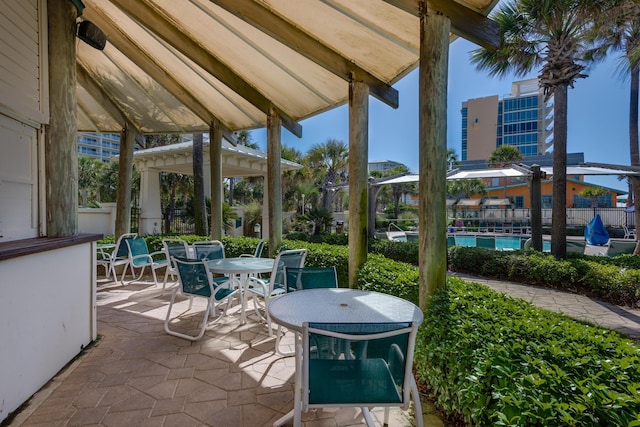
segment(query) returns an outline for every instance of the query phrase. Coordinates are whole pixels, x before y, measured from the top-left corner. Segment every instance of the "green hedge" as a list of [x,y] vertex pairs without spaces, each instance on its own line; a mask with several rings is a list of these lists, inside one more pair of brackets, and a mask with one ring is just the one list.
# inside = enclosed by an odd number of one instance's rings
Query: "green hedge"
[[451,414],[459,414],[468,425],[549,426],[623,426],[640,425],[640,349],[630,341],[611,331],[581,323],[563,315],[539,309],[528,303],[493,291],[481,285],[450,277],[446,289],[432,299],[417,341],[415,363],[418,376],[426,385],[436,404]]
[[567,260],[557,260],[551,255],[538,252],[525,253],[520,251],[510,252],[455,246],[449,249],[450,270],[530,284],[558,288],[595,297],[614,304],[636,306],[640,303],[640,257],[633,255],[622,255],[610,258],[579,255],[570,255]]

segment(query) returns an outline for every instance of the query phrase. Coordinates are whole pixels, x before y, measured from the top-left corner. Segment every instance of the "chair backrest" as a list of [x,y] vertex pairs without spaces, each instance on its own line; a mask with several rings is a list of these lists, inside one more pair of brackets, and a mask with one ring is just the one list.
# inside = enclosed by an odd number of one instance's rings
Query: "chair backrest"
[[566,243],[566,252],[569,253],[580,253],[584,254],[586,246],[586,241],[584,240],[567,240]]
[[285,267],[299,268],[304,266],[304,261],[307,253],[307,249],[295,249],[293,250],[286,250],[279,253],[278,254],[274,262],[274,266],[270,278],[269,284],[271,292],[276,289],[285,289],[285,276],[284,271]]
[[189,253],[189,248],[187,242],[181,239],[162,239],[163,246],[166,257],[170,262],[171,267],[175,269],[175,265],[173,262],[173,257],[186,258],[190,258]]
[[300,268],[292,267],[285,267],[284,271],[286,290],[288,292],[299,290],[322,288],[337,288],[338,284],[336,268],[332,266],[333,267],[304,267]]
[[120,236],[117,241],[114,249],[112,255],[116,258],[125,259],[129,257],[129,249],[126,243],[127,239],[137,238],[137,233],[125,233]]
[[[303,323],[302,385],[303,410],[307,410],[310,405],[325,406],[379,406],[392,404],[407,407],[409,403],[412,375],[413,354],[418,323]],[[316,343],[326,343],[317,347]],[[325,344],[331,343],[330,347]]]
[[199,260],[204,259],[212,260],[225,258],[224,246],[222,242],[215,240],[210,241],[202,242],[194,242],[192,246],[194,251],[195,258]]
[[254,253],[254,257],[259,258],[261,257],[265,244],[265,239],[261,239],[256,248]]
[[142,255],[148,255],[149,253],[148,247],[146,241],[143,237],[136,237],[134,238],[127,238],[126,242],[129,249],[129,256],[134,267],[144,264],[148,264],[148,259],[141,259],[143,258],[133,259],[137,256]]
[[606,253],[607,256],[611,257],[623,254],[633,254],[638,243],[638,241],[628,239],[624,240],[610,239],[608,249]]
[[477,237],[476,235],[476,247],[494,250],[496,249],[496,240],[495,236],[482,236],[478,235]]
[[206,264],[206,260],[195,260],[187,258],[182,258],[173,256],[173,262],[176,267],[181,288],[183,294],[188,295],[193,295],[206,297],[210,297],[214,287]]

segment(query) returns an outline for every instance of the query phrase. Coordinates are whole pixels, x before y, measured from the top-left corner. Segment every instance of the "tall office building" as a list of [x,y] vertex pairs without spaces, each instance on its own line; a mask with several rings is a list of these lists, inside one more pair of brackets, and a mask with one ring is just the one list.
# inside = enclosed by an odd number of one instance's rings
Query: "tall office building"
[[397,162],[389,160],[376,160],[368,162],[368,172],[375,170],[382,171],[380,172],[384,173],[395,168],[401,166],[407,166],[402,163]]
[[112,157],[119,155],[120,143],[120,134],[94,133],[79,133],[77,138],[78,148],[78,154],[102,160],[104,162],[110,161]]
[[536,79],[512,82],[511,94],[500,99],[497,95],[482,98],[470,99],[462,103],[462,160],[486,160],[494,150],[503,145],[511,145],[517,147],[524,156],[542,155],[549,150],[553,143],[553,98],[546,102]]

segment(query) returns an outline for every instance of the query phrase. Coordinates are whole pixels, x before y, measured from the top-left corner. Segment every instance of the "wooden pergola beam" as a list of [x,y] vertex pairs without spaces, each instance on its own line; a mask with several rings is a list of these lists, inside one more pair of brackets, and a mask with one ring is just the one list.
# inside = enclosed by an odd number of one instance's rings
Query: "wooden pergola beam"
[[346,81],[350,81],[354,78],[368,85],[372,95],[393,108],[398,108],[398,91],[355,64],[350,60],[304,31],[278,15],[264,4],[248,0],[209,0],[212,2],[304,56],[339,77]]
[[202,120],[206,123],[210,123],[215,117],[195,96],[162,67],[157,58],[144,50],[144,47],[114,23],[109,16],[105,15],[101,9],[87,9],[84,16],[98,26],[107,36],[110,44],[120,51],[129,59],[168,91]]
[[[124,126],[125,123],[129,122],[129,126],[134,126],[132,122],[128,118],[124,111],[120,109],[113,99],[91,76],[82,63],[77,62],[77,82],[106,110],[109,115]],[[132,129],[137,133],[141,134],[140,130],[136,128]]]
[[257,90],[234,71],[193,40],[190,36],[184,33],[170,22],[155,9],[145,2],[137,0],[111,0],[114,4],[133,19],[143,24],[159,37],[168,43],[235,92],[253,105],[265,114],[269,114],[270,108],[276,108],[282,121],[282,125],[296,136],[301,137],[302,133],[302,128],[300,124],[280,109],[270,100]]
[[[452,32],[487,49],[498,49],[500,46],[500,31],[499,24],[478,12],[452,0],[429,0],[427,3],[428,9],[441,13],[449,18],[451,22]],[[420,4],[422,0],[383,0],[388,3],[397,7],[415,16],[420,17]]]

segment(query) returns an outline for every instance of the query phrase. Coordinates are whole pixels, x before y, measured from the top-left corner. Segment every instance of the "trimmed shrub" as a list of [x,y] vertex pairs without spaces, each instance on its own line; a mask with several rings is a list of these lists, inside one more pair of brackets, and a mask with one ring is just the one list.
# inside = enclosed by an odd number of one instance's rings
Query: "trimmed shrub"
[[563,315],[539,309],[528,303],[493,291],[481,285],[450,278],[446,289],[433,297],[418,336],[415,361],[417,374],[438,406],[451,414],[459,414],[469,425],[552,426],[640,425],[640,350],[630,340],[620,337],[617,333],[575,321]]
[[369,253],[374,253],[382,255],[393,260],[418,265],[418,256],[419,246],[418,242],[403,242],[374,239],[369,241],[369,247],[368,249]]
[[640,268],[640,257],[633,255],[622,255],[610,258],[579,255],[572,255],[566,260],[557,260],[549,254],[537,252],[524,253],[520,251],[507,252],[455,246],[449,249],[450,266],[451,270],[501,279],[507,279],[516,282],[563,289],[595,297],[614,304],[636,306],[640,301]]

